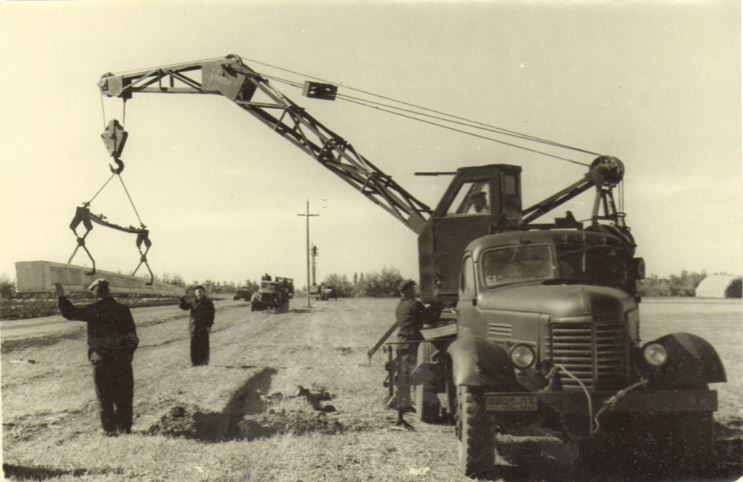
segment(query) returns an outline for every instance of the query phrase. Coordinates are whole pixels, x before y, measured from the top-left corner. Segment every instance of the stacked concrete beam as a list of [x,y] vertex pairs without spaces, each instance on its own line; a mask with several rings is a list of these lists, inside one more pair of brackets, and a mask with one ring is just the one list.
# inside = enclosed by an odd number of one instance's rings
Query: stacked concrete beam
[[97,270],[95,274],[89,275],[90,268],[46,261],[21,261],[15,263],[16,269],[16,289],[20,292],[55,292],[55,283],[61,283],[66,292],[86,291],[91,282],[98,278],[104,278],[108,280],[111,291],[117,293],[147,294],[169,296],[182,296],[185,291],[182,287],[156,282],[152,285],[146,285],[148,280],[143,278],[105,271]]

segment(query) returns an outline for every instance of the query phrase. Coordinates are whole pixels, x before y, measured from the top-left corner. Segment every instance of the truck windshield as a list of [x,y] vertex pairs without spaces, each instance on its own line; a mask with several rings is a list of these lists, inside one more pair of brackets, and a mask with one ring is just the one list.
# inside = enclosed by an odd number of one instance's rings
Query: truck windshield
[[271,293],[275,291],[276,286],[275,282],[262,281],[261,285],[261,289],[262,291]]
[[626,286],[629,280],[629,261],[631,257],[621,247],[604,245],[558,244],[556,247],[557,251],[559,278],[562,281],[620,287]]
[[554,278],[554,264],[551,250],[549,245],[523,245],[519,246],[492,249],[484,253],[482,257],[483,277],[486,289],[500,285],[533,280],[541,280]]

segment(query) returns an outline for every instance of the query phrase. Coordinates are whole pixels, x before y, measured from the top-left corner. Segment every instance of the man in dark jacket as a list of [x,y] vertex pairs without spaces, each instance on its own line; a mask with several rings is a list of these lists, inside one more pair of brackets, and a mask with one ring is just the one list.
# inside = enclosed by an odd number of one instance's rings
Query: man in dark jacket
[[205,288],[201,285],[194,287],[194,293],[195,299],[190,302],[181,297],[179,307],[184,310],[190,310],[189,330],[191,335],[191,342],[190,349],[192,366],[208,365],[209,361],[209,336],[214,322],[215,312],[214,306],[212,302],[206,295]]
[[133,380],[132,359],[139,342],[130,309],[112,298],[107,280],[102,278],[94,281],[89,288],[98,300],[94,303],[80,308],[76,307],[66,298],[61,284],[56,284],[59,309],[64,319],[87,322],[88,357],[92,364],[95,389],[99,404],[101,424],[105,434],[111,436],[123,433],[130,433],[132,424]]
[[407,346],[400,348],[415,357],[418,343],[422,338],[421,329],[426,320],[428,311],[424,305],[415,296],[415,287],[416,283],[412,280],[407,280],[400,283],[398,288],[401,296],[395,311],[398,328],[398,342],[408,342]]
[[410,375],[416,364],[418,343],[423,339],[420,330],[427,321],[428,310],[415,296],[415,289],[416,283],[412,280],[405,280],[399,284],[398,289],[401,295],[395,311],[398,330],[397,340],[398,344],[397,354],[400,365],[400,370],[397,382],[397,396],[387,403],[390,407],[396,406],[399,415],[398,424],[406,425],[402,418],[402,413],[410,409]]

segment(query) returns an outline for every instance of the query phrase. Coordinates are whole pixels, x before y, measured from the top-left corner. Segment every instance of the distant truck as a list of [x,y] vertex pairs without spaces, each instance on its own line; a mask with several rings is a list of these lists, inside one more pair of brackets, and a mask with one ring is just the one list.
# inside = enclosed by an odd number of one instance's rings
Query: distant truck
[[277,311],[288,311],[289,301],[294,296],[294,291],[293,278],[276,277],[275,280],[266,279],[262,279],[259,291],[253,294],[251,298],[251,311],[260,311],[268,309],[274,309]]
[[233,300],[237,301],[241,299],[245,301],[251,301],[253,293],[253,291],[246,287],[244,288],[238,288],[236,292],[233,296]]
[[311,287],[310,294],[314,296],[316,300],[327,300],[332,299],[337,300],[338,298],[336,291],[330,286],[321,283],[320,285],[314,285]]

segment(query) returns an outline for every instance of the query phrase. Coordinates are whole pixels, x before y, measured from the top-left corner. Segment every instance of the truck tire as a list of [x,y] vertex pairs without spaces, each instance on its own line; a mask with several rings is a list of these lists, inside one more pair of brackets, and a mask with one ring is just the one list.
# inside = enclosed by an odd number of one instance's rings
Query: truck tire
[[[438,421],[440,412],[440,404],[438,400],[436,388],[436,373],[426,373],[421,382],[415,385],[415,406],[417,419],[425,423],[433,423]],[[433,355],[435,348],[431,342],[422,342],[418,345],[417,356],[417,365],[433,363]]]
[[688,412],[685,413],[661,416],[653,428],[655,439],[655,464],[662,469],[664,473],[675,473],[679,472],[685,475],[704,472],[712,460],[714,445],[714,425],[712,412]]
[[457,422],[459,439],[458,448],[460,465],[464,474],[469,477],[478,477],[492,471],[494,463],[495,443],[494,421],[486,411],[483,391],[478,387],[457,385]]

